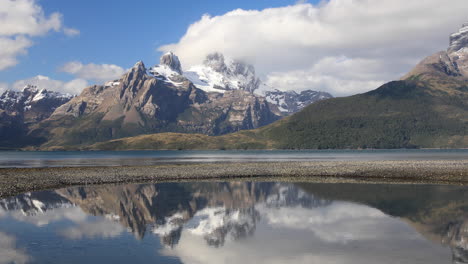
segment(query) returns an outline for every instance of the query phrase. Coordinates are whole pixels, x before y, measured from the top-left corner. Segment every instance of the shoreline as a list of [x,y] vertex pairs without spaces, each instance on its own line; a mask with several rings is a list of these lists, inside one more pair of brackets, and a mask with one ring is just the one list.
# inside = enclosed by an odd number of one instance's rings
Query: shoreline
[[399,184],[439,184],[468,185],[468,160],[416,160],[412,161],[334,161],[282,162],[221,163],[167,164],[144,166],[92,167],[60,167],[38,168],[0,168],[0,199],[32,191],[47,190],[73,186],[112,184],[119,184],[186,181],[280,181],[330,183],[376,183]]

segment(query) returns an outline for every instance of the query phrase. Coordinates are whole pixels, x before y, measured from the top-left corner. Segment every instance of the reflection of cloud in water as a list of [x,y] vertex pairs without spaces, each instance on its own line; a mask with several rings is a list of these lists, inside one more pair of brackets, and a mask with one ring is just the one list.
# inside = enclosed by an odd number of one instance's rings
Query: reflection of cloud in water
[[16,238],[7,234],[0,232],[0,264],[7,264],[14,263],[19,264],[26,263],[30,261],[30,257],[22,250],[16,248]]
[[395,222],[395,219],[390,218],[380,211],[376,209],[361,205],[343,202],[335,202],[328,206],[307,209],[299,207],[282,207],[275,210],[261,206],[257,207],[265,221],[274,228],[284,228],[310,231],[324,241],[329,242],[346,242],[354,240],[372,240],[378,237],[400,236],[404,236],[408,239],[413,239],[419,235],[415,233],[408,235],[408,233],[395,233],[396,230],[389,230]]
[[4,209],[0,208],[0,219],[6,216],[7,214],[7,213]]
[[[254,235],[244,240],[240,243],[233,240],[226,241],[224,247],[214,248],[207,244],[204,237],[203,229],[197,229],[198,233],[189,228],[183,231],[178,245],[171,249],[167,248],[161,251],[165,255],[179,257],[183,263],[317,263],[325,264],[332,263],[370,264],[379,263],[395,263],[395,256],[399,259],[400,263],[438,263],[445,263],[451,256],[450,251],[427,241],[406,224],[397,219],[387,216],[378,210],[364,206],[349,203],[335,202],[328,206],[315,208],[288,207],[278,208],[273,208],[262,205],[256,206],[261,218]],[[207,231],[213,230],[207,227]]]
[[82,209],[78,207],[74,207],[68,208],[58,208],[51,210],[43,212],[38,213],[33,215],[27,215],[20,211],[14,211],[10,212],[11,217],[18,221],[29,223],[33,224],[37,226],[44,226],[49,224],[53,222],[56,222],[64,220],[69,220],[73,222],[81,222],[85,221],[87,217],[87,213],[84,213]]
[[113,238],[118,236],[127,229],[123,227],[119,223],[110,221],[105,219],[100,220],[91,222],[86,222],[81,224],[77,226],[71,227],[61,231],[60,232],[61,235],[69,239],[95,238]]

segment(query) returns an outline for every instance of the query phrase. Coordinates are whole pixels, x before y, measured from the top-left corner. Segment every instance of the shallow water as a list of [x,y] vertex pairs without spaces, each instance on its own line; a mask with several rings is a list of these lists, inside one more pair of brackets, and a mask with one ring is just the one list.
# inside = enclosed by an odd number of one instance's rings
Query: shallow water
[[274,162],[283,161],[348,161],[397,160],[454,160],[468,159],[468,150],[323,150],[321,151],[109,151],[57,152],[34,152],[0,151],[0,168],[13,167],[50,167],[73,166],[112,166],[151,165],[165,163],[189,163],[212,162],[262,162],[269,161]]
[[78,187],[20,195],[0,201],[0,263],[324,263],[435,263],[468,263],[468,187],[425,185],[371,185],[288,183],[217,182],[213,183],[176,183],[83,187]]

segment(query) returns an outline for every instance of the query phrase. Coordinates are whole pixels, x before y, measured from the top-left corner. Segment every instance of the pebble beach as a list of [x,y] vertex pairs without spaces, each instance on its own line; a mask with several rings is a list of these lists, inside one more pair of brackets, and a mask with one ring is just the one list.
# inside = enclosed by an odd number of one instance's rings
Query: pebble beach
[[150,166],[79,167],[33,168],[6,168],[0,169],[0,197],[4,198],[27,192],[54,189],[70,186],[82,186],[105,184],[140,183],[182,181],[234,181],[238,180],[251,181],[281,181],[331,183],[391,183],[414,184],[445,184],[464,185],[468,184],[468,160],[436,160],[426,161],[345,161],[301,162],[267,162],[245,163],[214,163],[192,164],[166,164]]

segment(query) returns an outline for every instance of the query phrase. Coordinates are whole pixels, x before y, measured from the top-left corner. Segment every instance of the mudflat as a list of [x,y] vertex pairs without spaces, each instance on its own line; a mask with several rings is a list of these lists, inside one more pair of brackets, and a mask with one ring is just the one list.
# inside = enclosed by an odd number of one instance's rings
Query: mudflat
[[166,164],[150,166],[81,167],[29,168],[6,168],[0,169],[0,197],[7,197],[26,192],[52,189],[70,186],[128,183],[140,183],[174,181],[226,181],[230,180],[275,181],[338,183],[350,182],[363,183],[392,183],[445,184],[468,185],[468,160],[419,160],[417,161],[325,161],[303,162],[278,162],[222,163],[180,164]]

